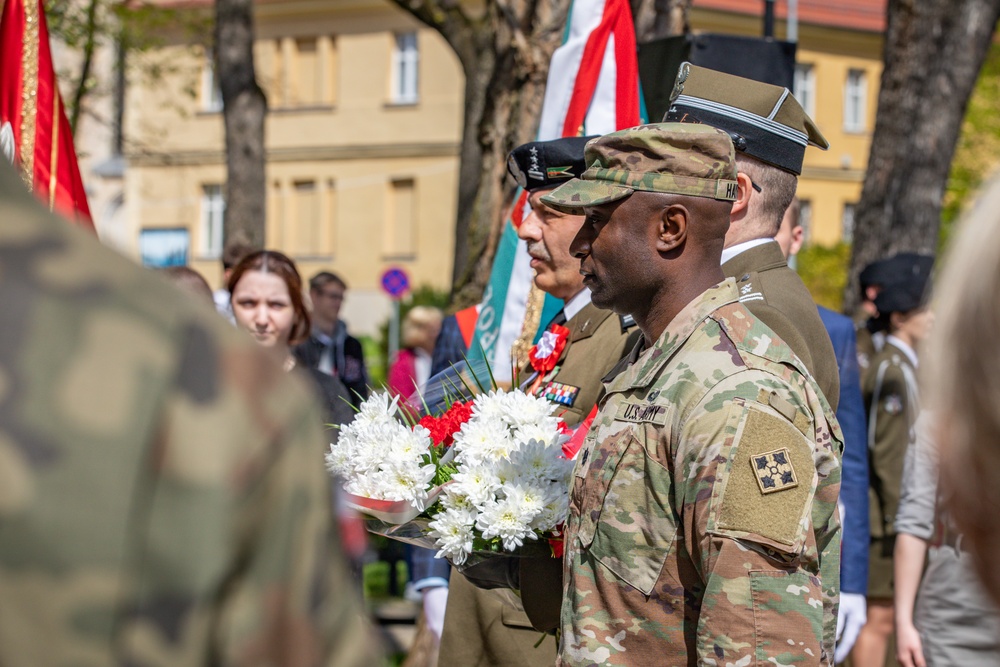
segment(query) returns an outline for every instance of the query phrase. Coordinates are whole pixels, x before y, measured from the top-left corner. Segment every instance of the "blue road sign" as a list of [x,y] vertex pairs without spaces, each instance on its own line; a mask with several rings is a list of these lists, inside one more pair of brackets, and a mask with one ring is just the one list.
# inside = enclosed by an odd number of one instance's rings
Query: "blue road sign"
[[381,284],[385,292],[394,299],[400,299],[409,289],[409,278],[403,269],[397,267],[393,267],[385,271],[382,275],[381,280]]

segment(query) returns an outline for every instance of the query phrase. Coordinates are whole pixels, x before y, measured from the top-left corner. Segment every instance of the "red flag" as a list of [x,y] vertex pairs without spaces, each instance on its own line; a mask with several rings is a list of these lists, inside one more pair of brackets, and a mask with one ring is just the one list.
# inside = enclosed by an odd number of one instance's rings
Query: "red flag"
[[56,83],[47,26],[41,0],[6,0],[0,20],[0,131],[12,133],[15,162],[24,181],[49,208],[86,227],[94,228],[81,178],[71,131]]

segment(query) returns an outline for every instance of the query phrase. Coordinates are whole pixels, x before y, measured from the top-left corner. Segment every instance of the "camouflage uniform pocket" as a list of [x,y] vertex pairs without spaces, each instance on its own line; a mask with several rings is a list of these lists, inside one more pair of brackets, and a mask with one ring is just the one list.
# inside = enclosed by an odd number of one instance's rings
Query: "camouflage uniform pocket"
[[753,608],[755,647],[755,665],[820,665],[821,653],[819,638],[823,637],[823,598],[818,582],[814,577],[802,572],[793,573],[753,571],[750,575]]
[[665,561],[672,550],[677,529],[671,503],[671,478],[668,471],[648,455],[646,449],[630,431],[621,459],[607,487],[592,543],[589,550],[591,555],[621,580],[645,595],[650,595],[659,577]]

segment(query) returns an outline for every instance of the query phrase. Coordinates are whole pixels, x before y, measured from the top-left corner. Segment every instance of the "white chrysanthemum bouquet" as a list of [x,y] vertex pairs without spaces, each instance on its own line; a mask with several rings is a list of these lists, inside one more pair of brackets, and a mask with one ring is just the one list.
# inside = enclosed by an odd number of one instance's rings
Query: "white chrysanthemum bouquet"
[[343,428],[326,457],[329,469],[342,478],[356,508],[377,520],[374,530],[385,535],[438,550],[438,557],[445,557],[458,566],[467,563],[471,555],[518,552],[526,540],[559,539],[558,529],[567,516],[569,483],[573,462],[564,456],[563,445],[569,438],[563,422],[552,414],[557,405],[517,390],[488,392],[467,403],[456,403],[440,417],[425,417],[411,427],[402,422],[396,400],[378,393],[366,401],[353,421]]

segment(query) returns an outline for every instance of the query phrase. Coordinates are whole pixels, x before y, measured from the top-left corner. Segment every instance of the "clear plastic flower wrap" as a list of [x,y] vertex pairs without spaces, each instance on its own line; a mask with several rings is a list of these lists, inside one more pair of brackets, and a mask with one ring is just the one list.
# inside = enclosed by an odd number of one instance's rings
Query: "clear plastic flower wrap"
[[369,530],[390,538],[433,549],[460,568],[494,555],[561,555],[561,527],[568,512],[568,488],[573,462],[564,456],[563,445],[570,437],[562,420],[553,415],[556,405],[520,391],[492,390],[465,401],[455,399],[445,411],[446,401],[437,400],[438,413],[416,418],[412,404],[401,410],[397,400],[377,393],[362,404],[355,419],[344,428],[326,456],[329,470],[342,478],[352,505],[367,516]]

